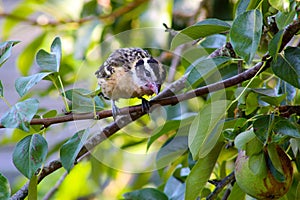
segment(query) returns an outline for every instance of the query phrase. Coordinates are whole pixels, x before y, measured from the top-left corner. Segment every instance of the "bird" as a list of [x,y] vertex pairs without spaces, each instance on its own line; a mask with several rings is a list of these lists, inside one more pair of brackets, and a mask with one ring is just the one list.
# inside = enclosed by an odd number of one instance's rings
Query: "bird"
[[131,47],[127,48],[120,48],[111,53],[104,63],[99,68],[95,73],[101,90],[101,95],[106,99],[110,99],[112,106],[112,113],[114,120],[121,113],[115,102],[121,98],[127,99],[132,98],[140,98],[142,101],[142,112],[149,112],[150,106],[149,102],[144,97],[159,93],[162,85],[166,77],[166,71],[163,65],[156,59],[151,56],[148,51],[137,47]]

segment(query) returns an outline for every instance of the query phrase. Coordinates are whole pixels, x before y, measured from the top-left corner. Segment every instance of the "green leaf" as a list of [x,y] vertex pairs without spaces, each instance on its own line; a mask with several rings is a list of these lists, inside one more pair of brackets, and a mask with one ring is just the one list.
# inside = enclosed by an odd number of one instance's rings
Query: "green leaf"
[[38,180],[37,175],[33,175],[30,180],[29,182],[28,191],[28,199],[33,200],[37,200],[37,190]]
[[6,41],[8,42],[4,42],[0,43],[0,67],[4,64],[11,55],[12,47],[16,44],[20,42],[18,41]]
[[48,118],[55,117],[57,115],[57,111],[55,110],[50,110],[48,111],[41,116],[44,118]]
[[240,150],[246,150],[246,144],[250,142],[250,141],[256,137],[256,136],[253,131],[252,129],[245,131],[239,134],[235,139],[234,143],[237,149]]
[[196,87],[207,78],[213,74],[215,72],[226,65],[227,62],[227,64],[232,60],[228,57],[216,57],[214,58],[209,58],[202,60],[195,64],[191,64],[194,65],[195,65],[192,69],[188,75],[187,80],[187,84],[194,88]]
[[246,193],[242,191],[238,185],[239,184],[234,184],[231,191],[229,196],[227,200],[234,200],[241,199],[245,199],[246,194],[244,194]]
[[0,172],[0,200],[9,200],[9,198],[11,194],[10,186],[8,181]]
[[249,168],[253,173],[253,174],[261,176],[262,178],[266,177],[267,173],[267,168],[265,159],[264,152],[261,152],[261,153],[253,155],[252,154],[249,158]]
[[253,129],[256,136],[264,143],[267,141],[268,137],[272,130],[274,120],[274,116],[272,115],[264,115],[266,116],[261,116],[254,120],[253,125]]
[[24,131],[28,132],[29,130],[29,125],[31,120],[36,113],[37,112],[39,103],[37,99],[32,98],[21,102],[16,103],[10,110],[3,115],[1,119],[1,123],[4,127],[9,128],[18,128]]
[[44,31],[43,33],[36,37],[31,43],[27,45],[19,55],[17,59],[16,64],[19,70],[23,76],[29,75],[28,74],[28,73],[34,61],[34,56],[38,49],[40,47],[43,42],[46,35],[46,34]]
[[292,122],[285,118],[276,116],[275,119],[273,130],[278,134],[286,135],[295,138],[300,138],[300,127],[299,125]]
[[282,56],[281,54],[278,56],[276,61],[273,60],[271,64],[272,69],[275,74],[276,75],[283,80],[296,87],[300,89],[300,48],[294,47],[288,47],[288,48],[284,50],[284,54]]
[[4,95],[3,87],[2,82],[0,79],[0,97],[3,97]]
[[17,169],[25,176],[30,179],[35,175],[36,171],[41,167],[45,160],[47,155],[48,150],[48,146],[47,142],[44,138],[44,137],[38,134],[32,134],[34,135],[29,135],[24,138],[19,142],[17,144],[13,152],[13,162]]
[[[164,167],[178,159],[183,153],[187,151],[188,147],[188,140],[187,136],[177,136],[176,134],[176,136],[168,140],[158,152],[156,158],[156,165],[159,169]],[[186,126],[186,130],[185,133],[187,133],[188,129]]]
[[36,56],[36,59],[38,64],[42,70],[47,71],[53,72],[57,72],[57,67],[58,63],[57,62],[56,55],[51,53],[49,53],[42,49],[43,50],[39,50]]
[[187,126],[190,125],[195,116],[194,114],[190,115],[184,115],[179,119],[174,118],[176,119],[166,121],[166,123],[154,130],[152,136],[148,139],[147,146],[147,151],[150,147],[152,143],[156,141],[159,137],[167,133],[172,130],[177,130],[178,128],[182,128]]
[[230,29],[230,25],[223,21],[216,19],[206,19],[184,29],[177,34],[173,39],[171,43],[171,50],[173,50],[178,46],[185,43],[204,37],[215,34],[224,32]]
[[266,158],[268,168],[271,172],[271,173],[275,178],[276,180],[280,182],[284,182],[286,179],[284,175],[285,174],[280,173],[274,165],[274,164],[270,158],[271,157],[267,156],[267,160]]
[[192,154],[194,160],[204,157],[211,151],[217,142],[221,134],[224,122],[221,122],[221,119],[225,116],[228,103],[227,101],[215,101],[205,105],[198,115],[193,121],[190,127],[188,141],[189,147]]
[[72,168],[73,168],[75,160],[83,146],[89,134],[89,129],[84,129],[86,130],[77,131],[79,132],[75,133],[73,137],[71,138],[61,147],[60,152],[60,157],[62,164],[62,165],[69,173]]
[[230,40],[233,47],[236,53],[246,61],[246,63],[250,64],[254,57],[259,44],[262,32],[262,15],[259,10],[252,10],[243,13],[236,18],[233,22],[232,27],[230,30]]
[[94,110],[94,104],[95,102],[96,110],[100,110],[103,109],[104,105],[103,101],[98,97],[100,96],[94,96],[95,92],[92,92],[86,89],[78,88],[74,88],[76,89],[71,89],[65,92],[66,98],[72,102],[72,111],[75,112],[93,112]]
[[282,41],[284,30],[281,30],[277,32],[274,36],[270,42],[269,46],[268,47],[269,54],[273,57],[273,60],[274,58],[276,62],[277,57],[277,53],[278,55],[279,51]]
[[280,12],[277,13],[275,17],[275,19],[277,26],[280,29],[278,30],[282,30],[292,22],[293,22],[296,12],[295,9],[291,9],[291,11],[286,13]]
[[15,87],[19,95],[22,97],[35,85],[40,81],[47,76],[53,72],[45,72],[43,73],[39,73],[29,76],[25,77],[21,77],[17,79],[15,83]]
[[257,96],[258,95],[252,92],[250,92],[247,96],[246,101],[246,105],[245,114],[248,115],[255,111],[258,107],[259,106]]
[[273,165],[277,171],[283,175],[284,173],[282,166],[281,161],[277,152],[276,145],[275,143],[270,143],[269,145],[268,143],[267,149],[268,155]]
[[188,200],[193,199],[197,199],[208,180],[209,179],[214,168],[218,157],[223,147],[224,143],[222,142],[218,142],[213,148],[206,156],[199,159],[194,166],[191,171],[186,180],[186,188],[185,199]]
[[56,37],[52,43],[51,46],[50,51],[51,49],[51,53],[54,53],[56,56],[56,61],[57,65],[56,68],[56,72],[60,71],[59,70],[62,54],[61,43],[61,41],[59,37]]
[[61,46],[61,42],[59,37],[56,37],[51,45],[51,49],[50,47],[51,52],[49,53],[43,49],[38,51],[36,58],[38,64],[41,68],[42,70],[46,71],[55,72],[59,72],[61,56],[62,56]]
[[281,102],[285,99],[286,95],[287,94],[278,95],[274,92],[277,92],[273,89],[269,89],[260,88],[256,89],[251,89],[251,91],[256,93],[260,95],[259,99],[268,103],[271,105],[279,106]]
[[136,190],[132,192],[130,192],[123,194],[124,199],[127,200],[168,200],[168,197],[162,192],[156,189],[152,188],[143,188],[145,189]]
[[289,12],[290,8],[290,4],[289,0],[268,0],[271,6],[282,12]]

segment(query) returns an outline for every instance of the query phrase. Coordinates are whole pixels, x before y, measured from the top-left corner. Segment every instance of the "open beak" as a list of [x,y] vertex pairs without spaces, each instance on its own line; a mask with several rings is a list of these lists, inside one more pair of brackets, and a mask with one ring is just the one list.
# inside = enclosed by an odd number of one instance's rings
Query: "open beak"
[[153,83],[149,83],[148,88],[149,86],[149,89],[153,91],[156,95],[159,93],[161,88],[161,84],[158,84],[154,82]]

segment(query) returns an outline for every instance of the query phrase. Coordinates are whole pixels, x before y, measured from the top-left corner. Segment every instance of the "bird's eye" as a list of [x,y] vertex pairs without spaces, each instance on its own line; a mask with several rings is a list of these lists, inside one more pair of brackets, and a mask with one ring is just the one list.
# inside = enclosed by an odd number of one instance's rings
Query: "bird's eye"
[[147,77],[151,77],[151,73],[147,70],[145,70],[145,74]]

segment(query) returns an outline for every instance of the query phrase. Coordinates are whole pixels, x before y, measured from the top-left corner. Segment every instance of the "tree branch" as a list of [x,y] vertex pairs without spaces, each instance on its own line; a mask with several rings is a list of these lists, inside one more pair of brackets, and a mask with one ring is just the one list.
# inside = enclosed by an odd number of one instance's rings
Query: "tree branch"
[[[174,105],[180,102],[206,94],[210,92],[215,91],[237,85],[242,82],[250,79],[261,72],[263,67],[265,68],[269,67],[271,60],[268,55],[265,55],[260,62],[251,68],[237,75],[222,81],[199,88],[184,94],[182,94],[161,99],[160,100],[161,96],[157,96],[150,101],[150,105],[158,104],[163,105]],[[80,152],[78,156],[78,160],[87,155],[89,151],[125,126],[143,116],[145,113],[142,112],[141,105],[133,106],[121,109],[121,114],[127,114],[127,115],[110,124],[106,127],[99,133],[90,138],[86,143],[84,148]],[[282,50],[284,47],[291,39],[300,29],[300,21],[298,20],[286,28],[283,38],[280,50]],[[53,161],[44,167],[41,171],[39,176],[38,181],[39,182],[44,178],[53,172],[62,167],[61,162],[59,161]],[[28,182],[16,193],[11,197],[12,200],[17,199],[23,199],[27,196],[28,192]],[[66,117],[71,121],[76,119],[80,120],[85,118],[83,117],[89,117],[93,114],[85,114],[81,115],[77,114],[79,115],[64,116],[60,118]],[[44,125],[50,125],[55,122],[58,123],[57,118],[45,119],[38,121]],[[107,110],[105,111],[101,111],[97,113],[100,118],[106,116],[111,116],[111,110]],[[185,85],[185,81],[183,77],[180,82],[175,81],[172,85],[176,85],[179,83]],[[162,91],[163,97],[167,93],[175,94],[167,88],[163,93]]]
[[223,179],[216,184],[216,187],[212,193],[208,196],[207,196],[206,200],[212,200],[217,198],[218,194],[222,191],[225,186],[235,181],[235,176],[233,171],[232,173],[231,173]]
[[109,14],[98,16],[90,16],[78,19],[74,19],[56,20],[49,20],[44,23],[39,22],[37,19],[33,19],[27,18],[2,11],[0,11],[0,18],[8,18],[13,20],[20,21],[27,23],[34,26],[39,26],[43,27],[48,26],[58,26],[60,25],[73,23],[80,24],[95,20],[110,21],[114,21],[115,19],[132,10],[144,3],[148,2],[150,0],[136,0],[116,10]]

